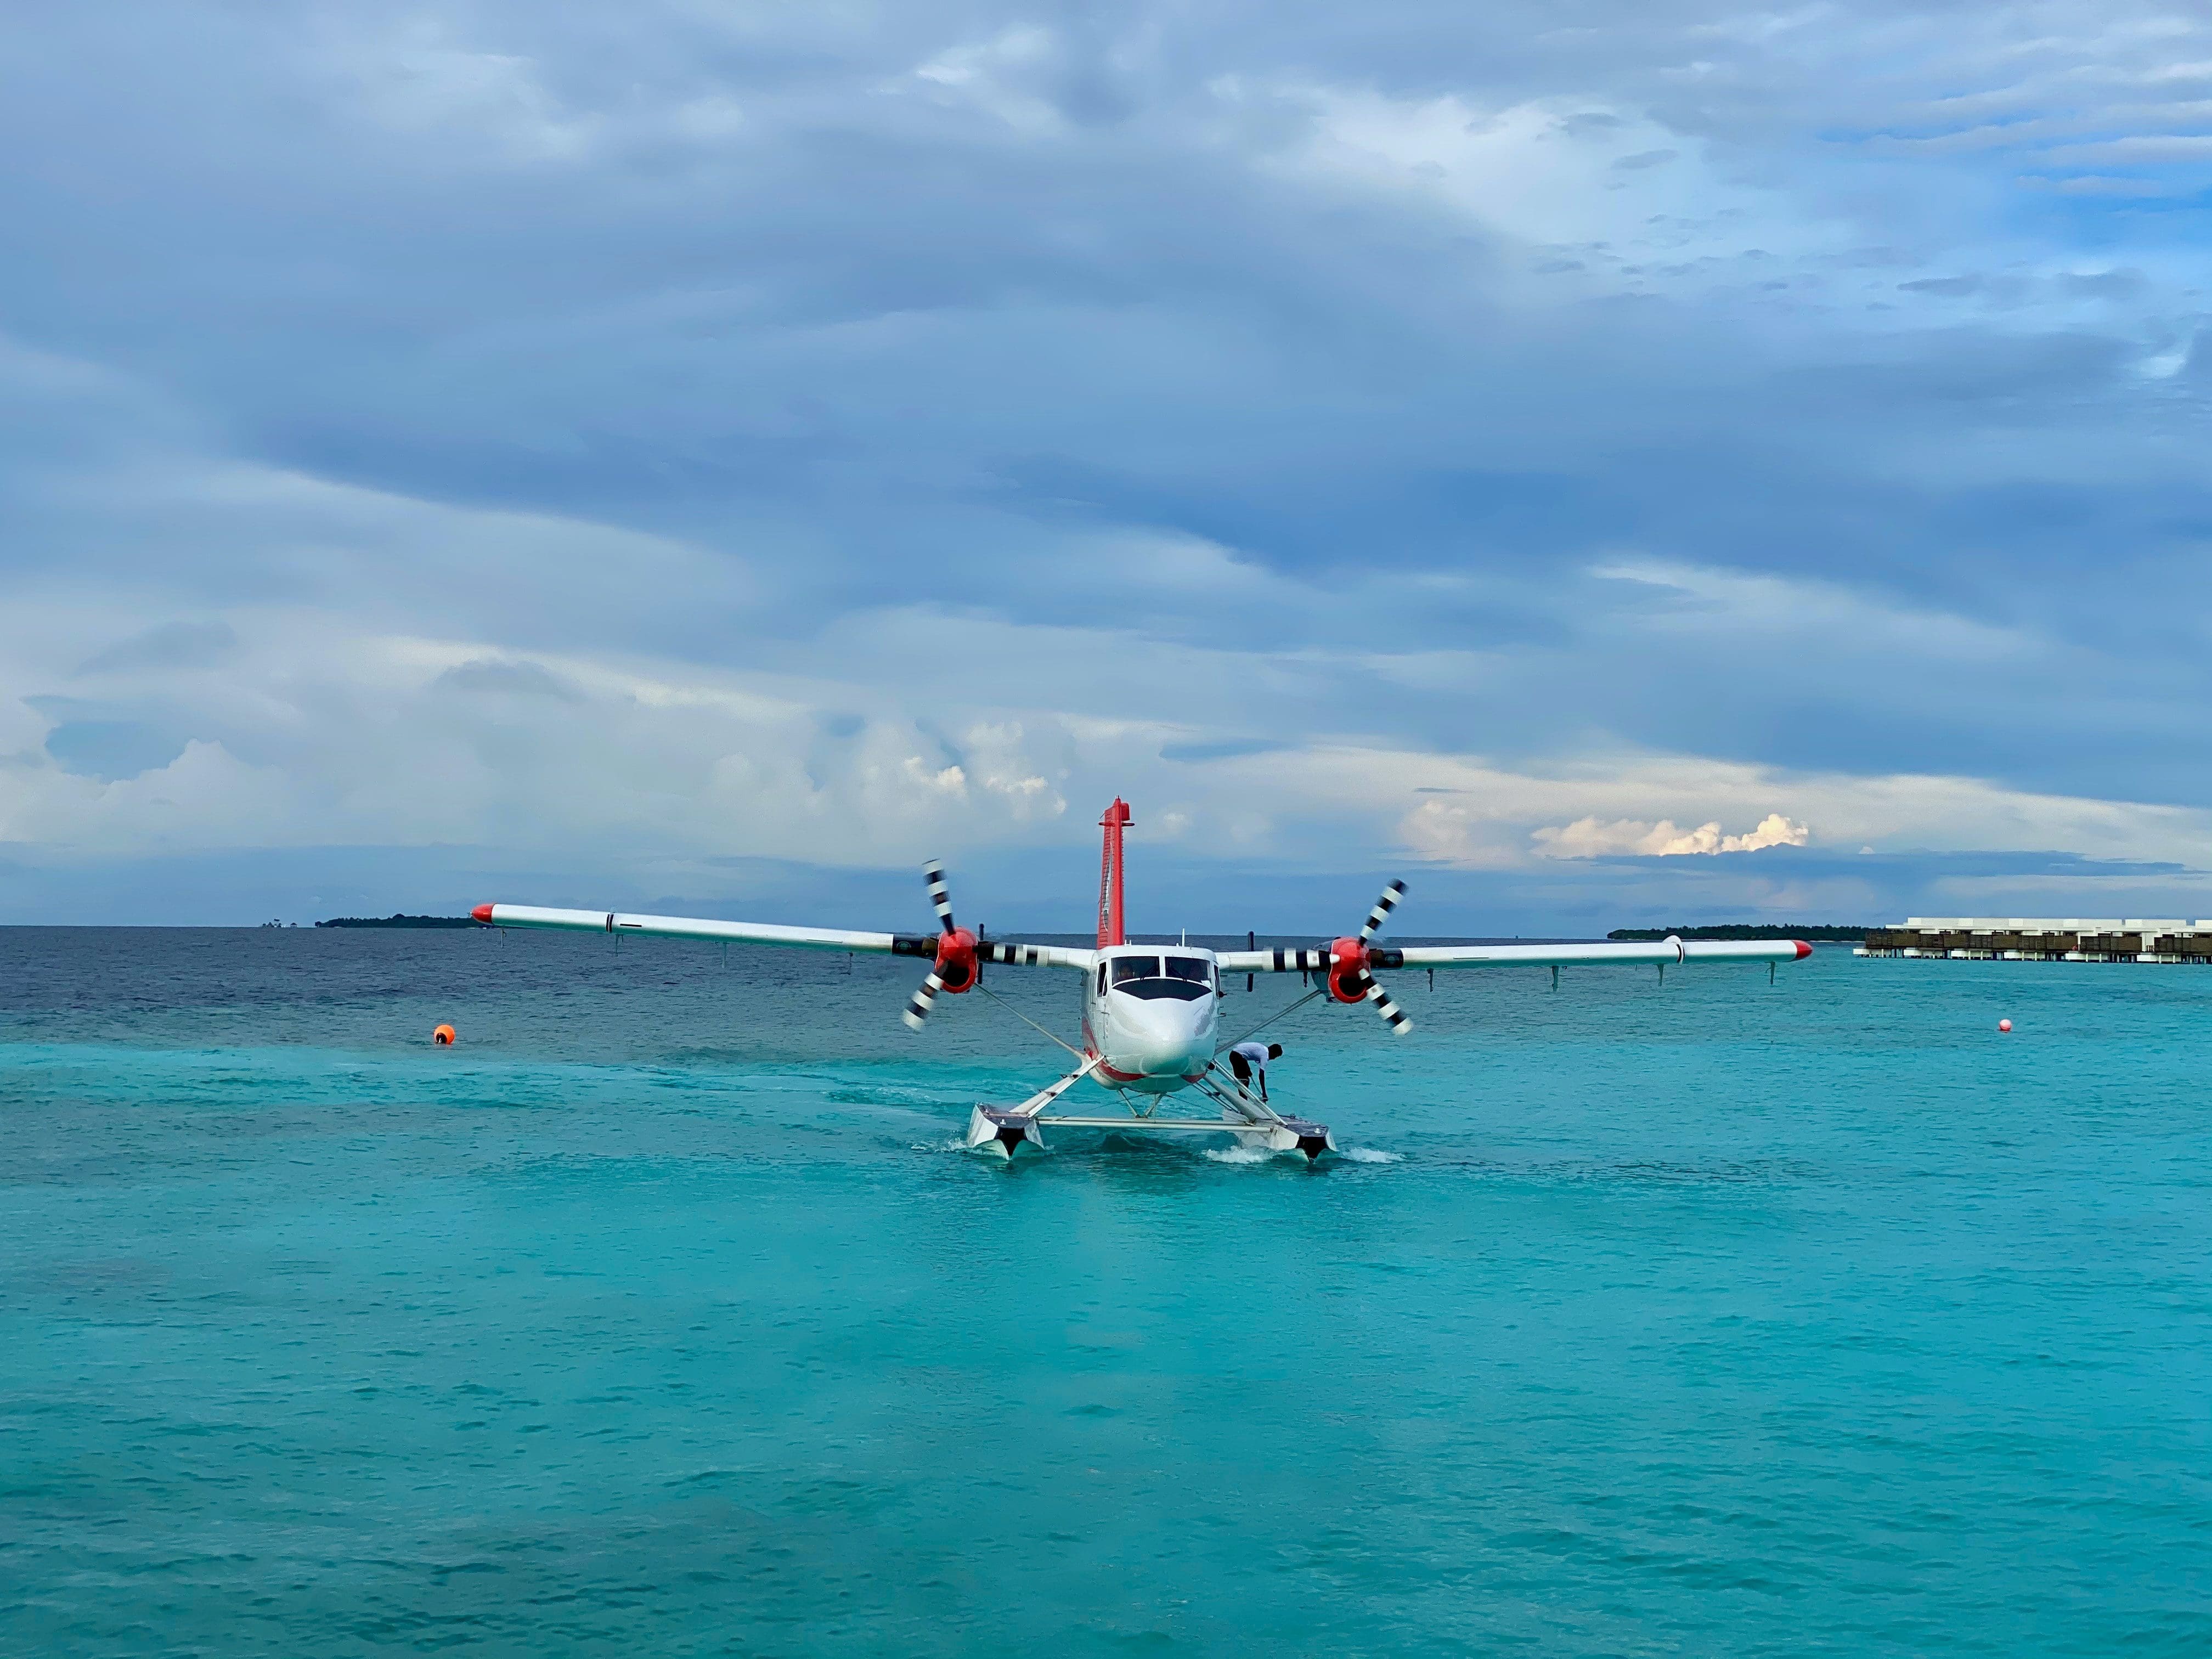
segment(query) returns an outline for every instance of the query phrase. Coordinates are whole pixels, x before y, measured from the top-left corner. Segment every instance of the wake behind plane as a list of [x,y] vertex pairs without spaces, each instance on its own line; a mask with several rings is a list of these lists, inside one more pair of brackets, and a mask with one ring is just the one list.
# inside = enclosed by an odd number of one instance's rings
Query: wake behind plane
[[[902,934],[501,904],[477,905],[471,915],[486,925],[711,940],[928,958],[931,965],[902,1014],[911,1030],[922,1030],[939,997],[977,989],[985,964],[1061,969],[1081,975],[1081,1046],[1053,1038],[1079,1063],[1017,1106],[975,1106],[965,1137],[969,1150],[1000,1159],[1044,1152],[1045,1128],[1133,1130],[1181,1135],[1226,1135],[1244,1147],[1318,1158],[1337,1151],[1328,1126],[1279,1112],[1222,1060],[1237,1043],[1307,1002],[1323,998],[1340,1006],[1370,1006],[1395,1036],[1410,1033],[1412,1023],[1375,975],[1380,971],[1521,966],[1669,965],[1695,962],[1796,962],[1811,955],[1811,945],[1797,940],[1618,942],[1387,947],[1374,941],[1407,890],[1397,879],[1386,885],[1358,932],[1315,948],[1229,950],[1128,944],[1124,927],[1123,833],[1133,818],[1119,797],[1104,814],[1096,949],[983,939],[957,923],[941,866],[931,861],[924,873],[939,927],[933,934]],[[1316,986],[1260,1025],[1225,1040],[1220,1033],[1224,975],[1296,972]],[[1121,1114],[1085,1115],[1057,1110],[1063,1094],[1086,1079],[1120,1097]],[[1166,1101],[1191,1093],[1212,1104],[1216,1116],[1162,1115]]]

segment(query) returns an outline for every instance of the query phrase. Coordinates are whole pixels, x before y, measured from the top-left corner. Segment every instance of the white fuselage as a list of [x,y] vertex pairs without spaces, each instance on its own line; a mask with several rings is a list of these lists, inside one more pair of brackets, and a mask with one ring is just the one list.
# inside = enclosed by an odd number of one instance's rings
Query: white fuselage
[[1202,1076],[1215,1055],[1218,1029],[1219,990],[1218,972],[1212,951],[1186,945],[1121,945],[1102,948],[1097,965],[1086,976],[1082,1030],[1086,1054],[1100,1057],[1096,1079],[1109,1088],[1158,1094],[1177,1091]]

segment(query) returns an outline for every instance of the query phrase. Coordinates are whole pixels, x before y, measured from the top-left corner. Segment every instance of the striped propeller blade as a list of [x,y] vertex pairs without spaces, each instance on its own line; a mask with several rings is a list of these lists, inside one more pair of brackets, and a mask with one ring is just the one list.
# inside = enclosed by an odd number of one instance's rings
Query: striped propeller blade
[[913,1030],[921,1031],[932,1010],[937,995],[945,983],[933,969],[910,999],[902,1015],[903,1022]]
[[925,865],[924,871],[931,900],[939,917],[942,932],[949,934],[955,931],[955,924],[942,866],[933,859]]
[[1364,945],[1370,941],[1403,896],[1406,889],[1403,881],[1393,879],[1384,889],[1376,902],[1358,936],[1360,943]]
[[1364,999],[1374,1005],[1379,1016],[1390,1026],[1393,1035],[1402,1036],[1410,1033],[1412,1022],[1378,982],[1370,976],[1366,981]]

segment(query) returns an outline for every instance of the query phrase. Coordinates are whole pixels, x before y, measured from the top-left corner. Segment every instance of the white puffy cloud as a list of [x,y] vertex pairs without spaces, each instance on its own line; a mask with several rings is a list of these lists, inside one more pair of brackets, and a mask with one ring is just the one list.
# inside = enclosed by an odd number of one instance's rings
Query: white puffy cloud
[[1740,834],[1725,834],[1717,819],[1687,830],[1664,818],[1655,824],[1626,819],[1602,822],[1592,815],[1563,826],[1539,828],[1531,835],[1540,855],[1576,860],[1614,855],[1662,857],[1750,852],[1776,846],[1804,846],[1810,838],[1808,827],[1771,812],[1751,830]]
[[[1899,854],[1950,854],[1993,847],[2066,850],[2087,858],[2212,866],[2212,811],[2027,793],[1970,777],[1914,775],[1791,774],[1699,757],[1616,754],[1536,771],[1517,770],[1468,757],[1335,749],[1267,758],[1297,780],[1297,793],[1310,805],[1359,802],[1398,808],[1395,833],[1403,848],[1428,860],[1471,869],[1514,868],[1534,859],[1584,859],[1614,854],[1668,857],[1808,845],[1816,823],[1825,842]],[[1733,835],[1721,827],[1729,820],[1754,825]]]
[[[1610,293],[1765,282],[1798,255],[1832,252],[1847,244],[1842,228],[1820,224],[1777,191],[1717,176],[1700,140],[1662,125],[1642,112],[1614,110],[1587,96],[1549,97],[1486,106],[1457,94],[1395,99],[1376,90],[1308,84],[1273,88],[1273,99],[1310,112],[1303,143],[1270,156],[1266,165],[1313,185],[1386,191],[1461,216],[1532,259],[1543,283],[1520,287],[1525,299],[1549,291],[1561,301]],[[1221,88],[1234,103],[1249,97],[1240,85]]]

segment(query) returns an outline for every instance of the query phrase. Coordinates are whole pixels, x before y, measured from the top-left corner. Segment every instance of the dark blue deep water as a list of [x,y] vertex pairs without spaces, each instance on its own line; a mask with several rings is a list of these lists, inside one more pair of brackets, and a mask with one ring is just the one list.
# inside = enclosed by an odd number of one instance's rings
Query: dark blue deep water
[[[0,929],[0,1652],[15,1655],[1365,1653],[2205,1655],[2212,1623],[2212,973],[2179,968],[1863,962],[1831,949],[1796,970],[1599,971],[1401,977],[1416,1035],[1394,1043],[1364,1008],[1293,1015],[1278,1101],[1329,1121],[1357,1157],[1317,1170],[1097,1139],[1010,1171],[951,1151],[972,1101],[1015,1099],[1057,1073],[1056,1051],[982,998],[948,999],[921,1040],[896,1024],[915,966],[544,936],[447,933]],[[1000,971],[992,985],[1064,1032],[1073,1026],[1072,981]]]

